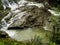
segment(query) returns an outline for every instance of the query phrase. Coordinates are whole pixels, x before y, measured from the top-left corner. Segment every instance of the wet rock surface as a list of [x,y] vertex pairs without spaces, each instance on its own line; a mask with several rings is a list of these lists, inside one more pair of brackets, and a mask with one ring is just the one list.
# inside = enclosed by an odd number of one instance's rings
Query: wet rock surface
[[[48,22],[48,20],[47,20],[49,16],[51,16],[51,13],[47,9],[43,8],[43,7],[39,8],[37,6],[29,6],[29,7],[26,7],[27,8],[23,7],[19,9],[22,9],[23,10],[22,13],[20,14],[18,13],[19,15],[16,16],[16,17],[14,17],[15,18],[15,21],[10,25],[8,29],[11,29],[12,27],[29,28],[29,27],[36,27],[37,25],[38,27],[43,27],[47,21]],[[18,16],[21,15],[21,17]],[[22,14],[22,15],[21,14]]]

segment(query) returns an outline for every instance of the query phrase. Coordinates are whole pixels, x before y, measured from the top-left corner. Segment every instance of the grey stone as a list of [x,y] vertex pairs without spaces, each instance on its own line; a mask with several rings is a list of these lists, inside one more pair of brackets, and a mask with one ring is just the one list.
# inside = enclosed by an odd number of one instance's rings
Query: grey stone
[[[30,6],[25,8],[28,8],[26,9],[22,12],[26,12],[22,14],[24,15],[20,18],[22,19],[19,19],[19,16],[15,17],[16,20],[9,26],[9,28],[14,27],[26,28],[38,26],[39,27],[43,27],[44,26],[46,22],[48,22],[47,18],[48,19],[49,16],[50,18],[51,14],[47,9],[43,8],[39,8],[35,6]],[[24,8],[23,6],[22,8]],[[21,15],[21,14],[20,13],[20,15]]]

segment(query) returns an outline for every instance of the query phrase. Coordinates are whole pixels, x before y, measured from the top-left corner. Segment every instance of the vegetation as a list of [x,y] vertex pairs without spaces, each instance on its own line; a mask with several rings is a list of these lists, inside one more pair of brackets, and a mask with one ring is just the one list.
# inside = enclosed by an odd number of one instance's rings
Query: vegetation
[[[49,45],[51,44],[51,45],[60,45],[60,16],[53,16],[53,15],[51,17],[49,17],[49,24],[51,25],[52,28],[52,33],[53,34],[51,40],[52,42],[49,43]],[[60,14],[60,11],[58,7],[57,8],[54,6],[51,7],[51,10],[54,10],[55,11],[55,13]],[[52,0],[51,0],[52,1]],[[54,0],[53,1],[54,1]]]
[[48,0],[50,5],[52,6],[59,7],[60,3],[60,0]]
[[1,0],[0,3],[0,10],[3,10],[3,6]]
[[42,43],[40,37],[39,39],[39,35],[38,37],[34,36],[36,37],[30,41],[24,42],[18,42],[10,38],[0,38],[0,45],[56,45],[56,43],[54,42],[50,42],[45,44],[44,42],[44,44]]
[[51,10],[53,10],[57,12],[60,12],[60,10],[59,9],[55,7],[51,7]]
[[30,41],[26,42],[18,42],[12,39],[12,40],[9,38],[0,38],[0,45],[41,45],[42,44],[39,38],[40,37],[36,37]]
[[53,27],[53,32],[52,41],[57,42],[55,43],[60,44],[59,41],[60,43],[60,16],[53,16],[49,19],[51,19],[51,22],[53,25],[52,29]]

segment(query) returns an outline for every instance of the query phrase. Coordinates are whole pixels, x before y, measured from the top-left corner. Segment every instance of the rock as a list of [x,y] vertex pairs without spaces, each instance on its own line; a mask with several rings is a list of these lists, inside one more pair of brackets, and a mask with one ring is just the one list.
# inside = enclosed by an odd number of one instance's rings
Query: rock
[[7,33],[2,31],[0,31],[0,38],[8,38],[9,37]]
[[[26,9],[22,12],[17,14],[20,14],[14,17],[15,21],[10,25],[8,29],[10,28],[11,30],[12,27],[16,27],[25,28],[34,27],[38,26],[39,27],[43,27],[44,26],[46,22],[49,22],[47,20],[49,16],[50,18],[51,14],[48,10],[47,10],[44,8],[39,8],[35,6],[30,6],[25,8],[28,8]],[[23,6],[22,8],[24,8]]]
[[44,1],[45,0],[28,0],[26,1],[31,1],[40,3]]
[[23,27],[9,27],[8,30],[15,29],[23,29]]
[[49,0],[26,0],[29,1],[39,3],[43,3],[45,8],[48,9],[50,9],[51,5],[50,7]]

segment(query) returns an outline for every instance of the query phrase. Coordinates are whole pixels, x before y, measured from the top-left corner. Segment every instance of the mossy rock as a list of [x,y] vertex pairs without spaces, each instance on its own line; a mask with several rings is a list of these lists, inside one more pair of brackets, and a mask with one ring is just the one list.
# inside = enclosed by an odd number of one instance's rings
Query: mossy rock
[[50,18],[51,14],[47,9],[43,8],[39,8],[36,6],[28,6],[30,7],[25,7],[27,8],[23,7],[21,9],[23,8],[25,10],[22,12],[26,11],[26,13],[24,13],[21,19],[18,19],[19,15],[17,18],[16,16],[17,19],[13,22],[14,23],[9,26],[10,27],[24,27],[22,28],[28,27],[26,28],[30,27],[39,26],[44,26],[49,16]]

